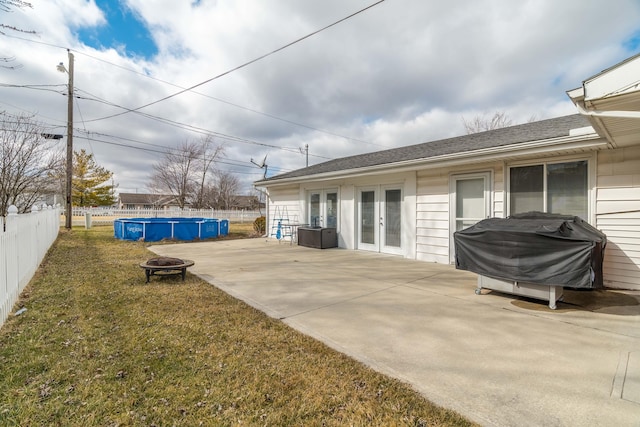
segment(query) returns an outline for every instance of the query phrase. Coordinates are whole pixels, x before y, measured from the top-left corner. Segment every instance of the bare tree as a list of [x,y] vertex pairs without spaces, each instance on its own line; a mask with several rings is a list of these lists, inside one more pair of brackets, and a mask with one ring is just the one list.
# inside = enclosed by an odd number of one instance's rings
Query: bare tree
[[206,136],[201,139],[201,147],[202,157],[200,161],[200,181],[194,199],[194,208],[205,208],[205,190],[209,175],[210,170],[214,161],[220,156],[224,154],[224,147],[221,145],[214,145],[212,136]]
[[202,193],[202,205],[199,207],[202,209],[218,209],[218,193],[217,189],[213,183],[209,183],[204,186]]
[[240,185],[239,180],[236,176],[229,172],[222,171],[218,171],[215,176],[215,180],[205,186],[203,200],[203,208],[216,209],[231,209],[237,205],[237,197]]
[[[21,0],[0,0],[0,11],[7,13],[12,13],[14,8],[32,8],[31,3]],[[37,34],[32,30],[26,30],[18,28],[13,25],[2,23],[0,23],[0,35],[5,35],[8,31],[21,33],[32,34]],[[0,58],[0,62],[7,64],[15,60],[15,57],[10,57],[2,56]],[[14,69],[20,68],[20,65],[16,66],[2,65],[3,68]]]
[[52,143],[42,137],[42,126],[33,120],[33,115],[11,115],[4,113],[0,113],[0,148],[1,152],[0,169],[0,215],[5,216],[9,205],[15,205],[22,212],[27,212],[37,202],[43,202],[46,196],[55,193],[57,187],[56,176],[56,166],[60,163],[61,152],[52,148]]
[[470,134],[487,131],[511,126],[512,122],[504,112],[497,111],[490,119],[485,116],[487,115],[477,116],[470,121],[467,121],[463,116],[462,120],[467,134]]
[[262,214],[263,216],[262,210],[263,200],[267,199],[266,198],[266,193],[263,191],[259,189],[254,187],[253,191],[251,193],[257,200],[257,208],[261,216]]
[[197,183],[196,176],[198,169],[198,164],[202,156],[202,145],[195,143],[186,141],[181,144],[177,150],[168,151],[160,161],[153,166],[154,171],[151,177],[152,187],[159,189],[175,196],[180,209],[184,209],[185,205],[189,202]]
[[226,210],[232,208],[235,204],[235,197],[237,196],[240,185],[239,180],[237,177],[229,172],[219,171],[216,175],[216,184],[218,195],[218,204],[220,208]]

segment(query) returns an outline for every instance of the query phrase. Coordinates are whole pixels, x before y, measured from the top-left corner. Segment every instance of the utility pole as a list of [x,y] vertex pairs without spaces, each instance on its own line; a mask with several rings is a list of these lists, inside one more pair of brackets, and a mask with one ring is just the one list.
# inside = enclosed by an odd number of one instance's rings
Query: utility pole
[[65,214],[66,216],[65,227],[70,230],[72,226],[72,188],[73,166],[73,119],[74,67],[74,56],[68,48],[69,67],[68,71],[61,62],[58,66],[57,69],[62,72],[67,72],[69,77],[68,84],[68,110],[67,131],[66,176],[66,205]]

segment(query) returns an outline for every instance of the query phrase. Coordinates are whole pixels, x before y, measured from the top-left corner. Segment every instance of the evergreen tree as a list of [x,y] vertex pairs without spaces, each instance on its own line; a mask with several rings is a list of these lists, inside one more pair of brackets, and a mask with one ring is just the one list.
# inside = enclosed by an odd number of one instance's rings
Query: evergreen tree
[[83,149],[79,152],[74,152],[72,187],[72,204],[75,206],[109,206],[115,203],[114,190],[114,186],[107,184],[114,174],[103,167],[97,165],[93,158],[93,154],[89,154]]

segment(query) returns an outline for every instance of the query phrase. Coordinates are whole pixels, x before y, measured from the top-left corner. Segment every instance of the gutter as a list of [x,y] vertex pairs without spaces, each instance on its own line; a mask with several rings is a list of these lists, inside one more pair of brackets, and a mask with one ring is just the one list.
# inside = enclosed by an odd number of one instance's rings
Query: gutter
[[579,113],[583,115],[597,117],[621,118],[625,118],[640,119],[640,111],[611,111],[589,110],[585,109],[581,104],[577,102],[573,104],[577,107]]

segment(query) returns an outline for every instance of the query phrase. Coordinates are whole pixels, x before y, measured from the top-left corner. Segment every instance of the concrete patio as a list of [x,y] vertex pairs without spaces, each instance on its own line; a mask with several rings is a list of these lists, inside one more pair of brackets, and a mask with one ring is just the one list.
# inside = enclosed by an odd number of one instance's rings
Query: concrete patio
[[379,371],[407,382],[432,402],[455,410],[474,421],[486,426],[640,426],[640,292],[565,291],[565,298],[556,311],[549,309],[545,302],[529,300],[485,290],[482,295],[475,295],[476,275],[456,270],[451,266],[427,263],[374,253],[336,249],[318,250],[261,239],[247,239],[151,246],[151,250],[160,255],[195,260],[189,271],[239,299]]

